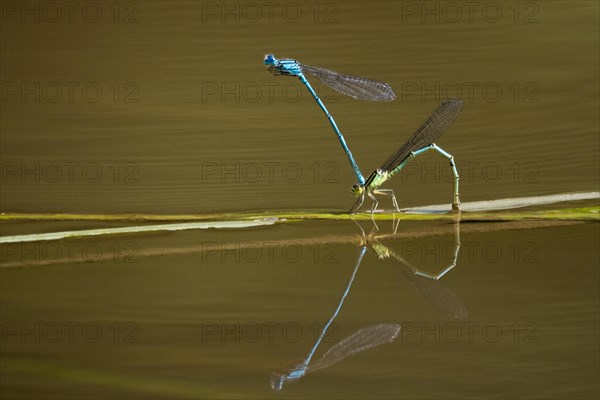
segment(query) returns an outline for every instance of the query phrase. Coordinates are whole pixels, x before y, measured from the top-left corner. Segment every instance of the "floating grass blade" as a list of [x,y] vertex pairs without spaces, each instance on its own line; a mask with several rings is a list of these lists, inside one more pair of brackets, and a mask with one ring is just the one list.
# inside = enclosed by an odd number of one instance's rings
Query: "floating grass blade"
[[246,221],[224,221],[204,222],[188,223],[166,224],[126,227],[95,229],[57,232],[38,234],[20,235],[0,237],[0,243],[17,243],[56,240],[72,237],[83,237],[131,233],[166,231],[177,231],[195,229],[224,228],[244,228],[268,225],[273,225],[277,219],[264,219],[266,220]]

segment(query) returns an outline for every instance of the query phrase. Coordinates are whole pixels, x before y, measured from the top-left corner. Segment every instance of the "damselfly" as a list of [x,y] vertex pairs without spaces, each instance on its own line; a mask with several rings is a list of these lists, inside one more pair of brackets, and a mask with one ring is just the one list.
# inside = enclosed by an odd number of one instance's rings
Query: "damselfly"
[[351,190],[359,198],[350,211],[354,215],[364,203],[365,195],[370,197],[374,202],[371,211],[372,215],[378,206],[378,202],[374,195],[379,194],[391,196],[395,209],[400,211],[394,192],[390,189],[380,189],[380,186],[400,171],[413,158],[429,150],[435,150],[449,160],[454,177],[454,193],[452,205],[452,209],[459,210],[459,177],[453,156],[445,151],[434,143],[456,119],[462,108],[463,103],[461,99],[452,98],[444,100],[419,128],[413,134],[408,141],[387,159],[383,165],[372,173],[364,183],[356,183]]
[[269,71],[276,75],[296,76],[307,88],[319,106],[327,117],[343,148],[354,171],[360,185],[365,185],[365,180],[343,136],[333,118],[308,81],[304,73],[306,72],[316,77],[322,82],[333,89],[343,94],[359,100],[380,101],[387,101],[394,100],[396,96],[392,88],[385,82],[347,75],[341,74],[324,68],[305,65],[293,59],[277,59],[271,54],[267,54],[264,59],[264,63],[269,66]]

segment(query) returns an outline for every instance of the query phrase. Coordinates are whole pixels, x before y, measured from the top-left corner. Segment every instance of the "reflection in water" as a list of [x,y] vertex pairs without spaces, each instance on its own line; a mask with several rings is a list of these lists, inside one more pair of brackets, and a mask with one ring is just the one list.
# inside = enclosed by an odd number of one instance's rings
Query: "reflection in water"
[[271,380],[271,385],[274,390],[281,390],[285,381],[298,379],[310,372],[328,367],[349,356],[358,352],[378,346],[382,344],[392,342],[396,337],[400,329],[400,325],[378,325],[363,329],[358,331],[349,337],[341,341],[324,354],[319,360],[310,365],[312,358],[327,332],[332,323],[337,316],[349,292],[358,270],[362,262],[367,246],[363,245],[361,249],[353,272],[344,292],[336,309],[324,327],[320,335],[315,344],[304,361],[295,367],[284,372],[273,372]]
[[379,259],[384,259],[397,271],[410,281],[438,311],[452,319],[465,319],[468,315],[468,311],[460,299],[449,289],[438,280],[456,266],[457,261],[460,249],[460,238],[459,223],[455,223],[455,246],[453,258],[450,264],[440,272],[436,274],[421,271],[412,264],[374,238],[369,241],[369,247]]
[[[399,333],[401,328],[400,324],[380,324],[371,326],[367,328],[360,329],[350,336],[342,340],[330,349],[319,359],[309,366],[310,360],[320,341],[314,346],[309,355],[304,362],[293,368],[285,372],[273,372],[271,380],[271,385],[274,390],[281,390],[285,381],[299,379],[308,373],[329,367],[351,355],[394,341]],[[323,333],[327,332],[323,329]]]
[[380,324],[360,329],[333,346],[319,359],[311,363],[314,355],[334,320],[337,316],[350,290],[368,247],[381,260],[385,259],[393,268],[414,284],[417,288],[437,310],[451,319],[465,319],[468,315],[468,311],[459,297],[438,280],[456,266],[457,261],[460,250],[460,230],[458,221],[455,225],[455,247],[451,263],[440,272],[436,274],[421,271],[392,250],[377,240],[375,236],[365,236],[354,270],[336,309],[324,327],[319,337],[303,362],[292,368],[282,371],[275,371],[271,377],[271,389],[278,391],[282,389],[284,383],[289,380],[298,380],[308,373],[329,367],[351,355],[394,341],[401,330],[401,324]]

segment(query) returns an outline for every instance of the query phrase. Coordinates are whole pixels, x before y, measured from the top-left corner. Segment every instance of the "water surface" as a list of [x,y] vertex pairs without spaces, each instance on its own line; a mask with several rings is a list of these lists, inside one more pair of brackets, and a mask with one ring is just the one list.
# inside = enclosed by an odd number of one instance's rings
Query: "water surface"
[[[261,59],[266,52],[296,58],[305,63],[389,82],[399,95],[393,103],[368,103],[342,97],[313,82],[344,133],[364,175],[378,167],[420,124],[444,96],[459,96],[466,101],[461,115],[438,144],[455,156],[460,170],[463,202],[599,190],[599,39],[597,1],[484,2],[470,19],[465,3],[458,14],[441,2],[374,2],[278,3],[272,16],[262,3],[167,1],[142,2],[99,2],[102,13],[96,23],[76,12],[52,23],[53,13],[21,16],[22,3],[3,4],[1,31],[2,106],[0,112],[1,212],[128,213],[174,214],[307,209],[346,211],[352,204],[353,174],[323,115],[296,79],[269,75]],[[339,314],[315,353],[308,375],[272,390],[272,373],[285,373],[305,359],[340,300],[360,255],[360,232],[354,223],[320,221],[247,229],[142,234],[2,246],[0,275],[2,328],[1,397],[7,398],[599,398],[598,223],[461,224],[459,262],[435,284],[400,273],[368,249]],[[456,244],[454,224],[402,222],[395,236],[381,239],[381,243],[421,271],[434,275],[452,265]],[[445,160],[428,153],[391,181],[402,207],[451,202],[451,176]],[[50,222],[2,223],[1,235],[112,227],[122,223]],[[391,344],[355,346],[353,355],[343,340],[378,331],[382,324],[401,327]],[[309,372],[329,350],[329,367]],[[390,235],[394,228],[386,222],[379,233]],[[433,14],[422,15],[423,7],[433,7]],[[454,309],[441,299],[454,299]]]

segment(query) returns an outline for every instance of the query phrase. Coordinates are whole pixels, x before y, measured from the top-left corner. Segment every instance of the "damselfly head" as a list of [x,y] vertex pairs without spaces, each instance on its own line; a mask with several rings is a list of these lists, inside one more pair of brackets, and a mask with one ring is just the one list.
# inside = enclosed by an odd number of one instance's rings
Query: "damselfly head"
[[364,187],[361,185],[357,183],[358,184],[354,184],[351,190],[354,196],[358,197],[359,196],[364,192]]
[[391,257],[390,256],[390,252],[388,248],[383,245],[379,243],[372,243],[371,245],[376,254],[379,259],[383,259]]
[[264,64],[267,65],[273,65],[276,63],[276,59],[273,54],[266,54],[264,58]]

